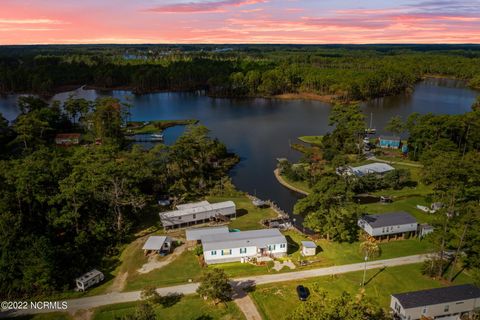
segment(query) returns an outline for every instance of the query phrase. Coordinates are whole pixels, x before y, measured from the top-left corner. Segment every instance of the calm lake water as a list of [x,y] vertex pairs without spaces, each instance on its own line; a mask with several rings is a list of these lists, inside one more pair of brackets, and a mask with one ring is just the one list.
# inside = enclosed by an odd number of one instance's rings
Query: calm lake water
[[[127,91],[115,91],[103,92],[79,89],[74,92],[77,96],[92,100],[100,96],[112,96],[122,99],[129,95],[133,106],[132,111],[132,120],[142,121],[160,119],[197,119],[211,130],[211,135],[218,138],[227,145],[229,149],[241,157],[241,162],[232,170],[231,175],[236,186],[240,189],[254,194],[263,199],[271,199],[287,212],[291,212],[294,204],[299,196],[281,186],[276,180],[273,174],[277,158],[286,157],[293,161],[298,159],[300,155],[289,147],[290,142],[294,143],[299,135],[323,135],[329,130],[328,117],[331,106],[326,103],[314,101],[261,99],[213,99],[198,93],[156,93],[136,96]],[[382,128],[392,116],[399,115],[405,118],[413,112],[426,113],[458,114],[467,112],[477,96],[480,92],[466,88],[464,83],[460,81],[441,79],[428,79],[416,85],[414,93],[410,95],[401,95],[377,99],[361,105],[370,122],[370,114],[373,113],[373,126],[377,128],[379,135],[383,132]],[[15,95],[0,98],[0,111],[8,120],[13,120],[18,113]],[[172,143],[183,131],[183,127],[175,127],[165,131],[166,143]],[[52,98],[59,100],[67,98],[70,93],[61,93]]]

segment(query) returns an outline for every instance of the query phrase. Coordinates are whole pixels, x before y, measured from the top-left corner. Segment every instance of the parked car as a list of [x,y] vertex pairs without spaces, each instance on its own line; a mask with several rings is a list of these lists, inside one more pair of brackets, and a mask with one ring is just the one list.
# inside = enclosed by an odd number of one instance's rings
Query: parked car
[[309,295],[308,289],[303,286],[304,285],[298,285],[296,289],[299,300],[304,301],[306,301]]

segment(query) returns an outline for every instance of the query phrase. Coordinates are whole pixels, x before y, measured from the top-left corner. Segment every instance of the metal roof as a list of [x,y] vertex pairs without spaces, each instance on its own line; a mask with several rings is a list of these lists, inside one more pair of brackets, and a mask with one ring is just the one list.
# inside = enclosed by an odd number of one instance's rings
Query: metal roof
[[160,250],[162,247],[165,241],[169,240],[167,236],[150,236],[147,240],[142,249],[145,250]]
[[368,174],[377,173],[383,173],[395,170],[395,168],[385,163],[380,163],[376,162],[378,163],[373,163],[361,166],[355,167],[350,167],[350,168],[353,173],[354,174],[358,176],[363,176]]
[[399,212],[394,212],[382,214],[366,215],[360,218],[362,220],[369,224],[372,228],[376,228],[389,226],[393,226],[405,224],[410,224],[417,223],[417,220],[413,216],[406,212],[401,211]]
[[204,204],[196,206],[190,207],[183,209],[164,212],[160,212],[160,216],[164,218],[168,218],[181,216],[198,213],[224,209],[231,208],[235,209],[235,203],[232,201],[227,201],[223,202],[208,204]]
[[432,305],[459,301],[471,299],[480,298],[480,289],[472,284],[464,284],[466,285],[461,285],[446,287],[410,292],[391,295],[399,301],[404,309],[407,309]]
[[235,232],[231,232],[224,234],[220,234],[205,236],[201,238],[202,244],[204,251],[235,248],[249,247],[254,246],[258,248],[265,248],[272,244],[288,243],[286,239],[278,229],[261,229],[259,230],[254,230]]
[[315,248],[318,246],[312,241],[301,241],[303,247],[310,248]]
[[400,141],[401,139],[400,137],[394,136],[380,136],[380,140],[389,140]]
[[95,269],[92,269],[92,270],[88,272],[77,278],[76,277],[76,281],[83,282],[85,282],[99,275],[103,275],[102,272],[99,271]]
[[203,237],[209,235],[226,233],[230,232],[227,226],[219,226],[217,227],[195,228],[187,229],[186,232],[186,240],[189,241],[199,240]]
[[176,209],[181,210],[197,207],[209,205],[210,203],[207,201],[205,200],[203,201],[191,203],[183,204],[176,205]]

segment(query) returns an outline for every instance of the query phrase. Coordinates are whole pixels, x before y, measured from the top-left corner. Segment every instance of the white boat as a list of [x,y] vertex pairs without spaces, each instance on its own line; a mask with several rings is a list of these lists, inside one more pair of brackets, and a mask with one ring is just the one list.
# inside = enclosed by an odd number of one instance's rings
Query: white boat
[[152,134],[150,135],[151,139],[152,140],[159,141],[163,140],[164,137],[163,134]]

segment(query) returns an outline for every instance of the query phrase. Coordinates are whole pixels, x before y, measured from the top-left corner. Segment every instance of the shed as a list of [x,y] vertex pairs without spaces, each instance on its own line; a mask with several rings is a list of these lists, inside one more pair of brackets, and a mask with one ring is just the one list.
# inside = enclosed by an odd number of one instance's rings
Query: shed
[[418,232],[420,237],[423,237],[433,232],[434,231],[434,227],[428,224],[420,224],[419,227],[419,232]]
[[392,136],[381,136],[379,139],[379,146],[382,148],[389,148],[396,149],[400,148],[401,142],[401,141],[400,137]]
[[153,251],[159,253],[168,253],[171,251],[172,245],[172,240],[170,237],[166,236],[152,236],[147,239],[147,240],[142,249],[143,249],[146,255],[149,251]]
[[312,256],[316,255],[316,251],[317,245],[312,241],[301,241],[302,247],[302,255],[305,256]]

